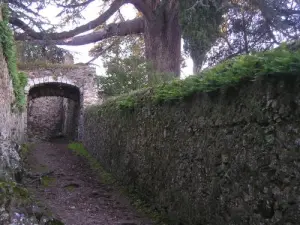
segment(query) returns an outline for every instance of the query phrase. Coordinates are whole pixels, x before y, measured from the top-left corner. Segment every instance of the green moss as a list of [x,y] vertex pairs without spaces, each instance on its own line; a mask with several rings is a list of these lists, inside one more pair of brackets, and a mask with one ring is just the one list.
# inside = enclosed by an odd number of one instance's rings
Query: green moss
[[22,160],[25,160],[30,152],[34,147],[34,144],[32,143],[25,143],[21,145],[20,158],[21,156]]
[[106,172],[99,162],[89,154],[85,148],[82,143],[73,142],[68,145],[68,148],[74,152],[77,155],[87,159],[90,164],[92,170],[99,174],[100,181],[106,184],[113,184],[118,187],[123,194],[129,197],[131,203],[139,212],[144,214],[156,221],[156,224],[161,225],[171,224],[167,218],[167,217],[157,210],[142,196],[140,192],[136,190],[133,186],[125,186],[118,182],[110,173]]
[[213,68],[204,71],[200,74],[191,76],[183,80],[176,80],[151,88],[141,90],[114,98],[109,100],[96,110],[100,113],[117,109],[124,110],[133,109],[136,107],[140,107],[146,104],[158,104],[166,102],[170,102],[179,101],[196,93],[203,92],[211,92],[224,87],[235,86],[245,80],[252,80],[262,76],[275,75],[298,75],[300,71],[300,49],[295,45],[282,44],[281,46],[270,51],[257,53],[252,55],[244,55],[236,57],[219,64]]
[[147,199],[143,196],[141,192],[140,192],[133,186],[122,186],[120,189],[123,194],[129,197],[130,202],[137,210],[139,212],[146,215],[155,221],[157,225],[177,224],[176,222],[172,221],[171,220],[167,215],[158,210],[155,206],[151,205]]
[[25,100],[25,96],[24,89],[27,83],[27,76],[22,72],[18,72],[17,68],[16,59],[16,48],[13,36],[13,34],[9,27],[9,14],[7,6],[3,5],[0,5],[0,9],[2,10],[3,21],[0,21],[0,42],[7,64],[9,72],[10,78],[11,76],[15,97],[15,103],[13,104],[17,109],[21,111],[24,109],[26,101]]
[[8,181],[0,180],[0,199],[3,197],[7,197],[9,196],[15,198],[17,198],[23,200],[27,200],[29,197],[28,190],[18,184],[17,183]]
[[25,63],[19,62],[17,63],[18,69],[26,71],[26,70],[41,69],[75,69],[83,66],[77,65],[61,64],[51,63],[44,61],[36,61],[34,62],[29,63]]
[[56,181],[56,179],[52,177],[48,176],[43,176],[41,179],[41,183],[43,186],[48,187]]
[[115,179],[113,178],[111,174],[107,173],[103,168],[98,162],[97,160],[92,157],[84,147],[82,143],[78,143],[74,142],[68,145],[68,148],[73,151],[76,155],[80,156],[88,160],[90,167],[98,173],[103,183],[110,184],[115,183]]

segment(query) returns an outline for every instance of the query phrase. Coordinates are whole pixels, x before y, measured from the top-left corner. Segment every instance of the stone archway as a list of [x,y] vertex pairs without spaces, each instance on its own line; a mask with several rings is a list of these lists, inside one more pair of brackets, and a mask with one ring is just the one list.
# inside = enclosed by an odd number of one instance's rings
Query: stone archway
[[59,77],[55,79],[51,76],[46,76],[46,77],[30,79],[25,90],[27,94],[27,135],[29,139],[36,139],[47,140],[59,135],[62,135],[75,140],[81,139],[82,134],[83,92],[83,88],[76,85],[75,82],[63,77]]
[[[64,97],[70,101],[74,101],[74,92],[72,95],[72,87],[76,87],[80,92],[80,112],[78,124],[78,132],[77,139],[82,140],[84,134],[83,127],[83,116],[84,108],[90,105],[95,104],[101,104],[104,100],[102,95],[98,93],[98,85],[96,81],[96,69],[85,65],[47,65],[44,67],[32,66],[21,68],[29,77],[28,84],[25,89],[27,96],[32,89],[27,102],[34,101],[39,102],[41,105],[42,103],[40,99],[34,96],[48,96],[47,98],[58,96]],[[29,104],[26,111],[30,110]],[[65,99],[65,109],[67,104]]]

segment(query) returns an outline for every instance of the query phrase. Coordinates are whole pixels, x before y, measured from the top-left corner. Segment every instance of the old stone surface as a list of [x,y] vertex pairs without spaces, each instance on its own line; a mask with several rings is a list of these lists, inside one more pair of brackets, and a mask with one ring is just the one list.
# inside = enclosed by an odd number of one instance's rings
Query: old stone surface
[[117,178],[125,184],[134,184],[144,197],[175,221],[171,224],[206,224],[217,225],[221,224],[234,225],[251,224],[277,225],[286,224],[293,225],[300,224],[300,126],[300,78],[296,76],[282,76],[278,77],[269,77],[253,82],[242,83],[240,86],[207,93],[200,93],[178,103],[168,103],[158,106],[151,103],[135,107],[133,111],[110,110],[99,112],[100,106],[89,107],[85,112],[84,122],[85,130],[84,143],[87,148],[107,169],[115,174]]
[[13,171],[18,168],[18,164],[19,158],[17,151],[18,147],[17,143],[20,143],[24,139],[23,135],[24,131],[24,114],[20,113],[16,113],[12,112],[11,104],[14,102],[14,96],[13,92],[12,85],[8,72],[7,67],[5,60],[3,56],[2,50],[0,47],[0,112],[0,179],[7,179],[12,178]]
[[[84,66],[70,67],[71,68],[61,66],[61,68],[40,68],[29,70],[24,70],[29,75],[29,81],[26,90],[29,92],[33,87],[55,83],[59,85],[59,84],[63,84],[76,87],[80,89],[80,93],[82,96],[83,102],[83,106],[89,105],[102,102],[101,98],[98,97],[97,91],[96,84],[94,80],[96,73],[95,69],[88,66]],[[46,96],[49,96],[48,92]]]
[[63,98],[59,97],[43,97],[37,98],[29,101],[27,111],[28,115],[27,126],[28,132],[28,136],[29,140],[33,141],[44,140],[48,140],[52,137],[59,135],[62,131],[63,123]]
[[85,159],[74,154],[68,149],[66,140],[58,139],[47,143],[41,143],[37,144],[28,155],[28,162],[25,167],[34,174],[44,173],[49,174],[45,180],[49,182],[41,182],[37,179],[29,179],[24,181],[32,195],[44,203],[50,211],[66,225],[153,225],[155,224],[144,215],[138,212],[130,205],[130,201],[121,194],[118,189],[113,185],[106,184],[102,182],[97,173],[91,169],[88,163]]
[[78,125],[79,120],[76,118],[79,118],[79,111],[80,107],[79,103],[70,99],[63,98],[63,115],[62,122],[63,120],[62,128],[62,132],[60,133],[66,134],[64,135],[70,139],[73,137],[78,137],[78,128],[77,130],[79,123]]
[[28,70],[24,70],[29,76],[29,80],[26,89],[28,96],[28,117],[27,119],[28,135],[30,139],[41,140],[47,140],[59,134],[62,134],[73,139],[80,139],[83,135],[83,110],[86,106],[97,103],[101,104],[103,99],[98,96],[95,80],[95,69],[87,66],[62,65],[54,68],[40,68]]
[[[18,153],[19,147],[18,143],[22,142],[24,139],[23,135],[24,133],[24,121],[25,117],[24,114],[20,113],[13,112],[12,107],[11,106],[15,99],[13,92],[11,80],[7,69],[7,65],[5,60],[3,54],[1,47],[0,48],[0,224],[4,225],[9,224],[11,216],[11,212],[12,200],[11,196],[7,195],[8,192],[13,193],[13,189],[9,187],[5,187],[5,183],[15,181],[15,175],[19,173],[21,169],[20,164],[20,158]],[[0,17],[1,20],[1,14]]]
[[74,101],[70,99],[59,97],[49,96],[51,97],[42,97],[34,99],[29,101],[27,111],[28,115],[27,124],[27,132],[28,140],[37,142],[42,141],[49,140],[56,137],[63,135],[71,139],[76,139],[78,134],[77,132],[78,128],[79,103]]

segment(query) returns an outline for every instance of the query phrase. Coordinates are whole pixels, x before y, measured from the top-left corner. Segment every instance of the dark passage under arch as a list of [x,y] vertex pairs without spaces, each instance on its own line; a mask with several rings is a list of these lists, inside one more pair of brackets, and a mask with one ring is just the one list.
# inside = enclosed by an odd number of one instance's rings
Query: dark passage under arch
[[43,83],[33,86],[29,91],[28,96],[28,100],[34,99],[39,97],[52,96],[62,97],[66,98],[71,99],[74,101],[80,102],[80,89],[76,86],[64,83],[60,83],[53,82],[49,83]]
[[28,138],[32,140],[33,139],[48,140],[59,136],[63,136],[69,139],[76,140],[80,132],[79,129],[81,123],[80,121],[81,117],[80,116],[82,108],[82,93],[80,92],[80,88],[70,84],[54,82],[47,83],[42,83],[32,86],[29,90],[27,98],[28,105],[27,106],[27,130]]

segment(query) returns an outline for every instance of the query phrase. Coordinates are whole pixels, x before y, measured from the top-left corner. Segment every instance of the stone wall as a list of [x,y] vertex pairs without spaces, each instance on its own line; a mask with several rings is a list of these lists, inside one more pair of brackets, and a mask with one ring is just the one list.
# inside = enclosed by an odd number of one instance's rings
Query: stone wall
[[[13,200],[11,198],[12,193],[14,189],[9,189],[9,195],[6,195],[6,190],[5,183],[15,181],[21,171],[19,152],[19,144],[24,141],[25,113],[13,112],[12,106],[15,100],[15,97],[13,92],[12,83],[8,72],[7,65],[1,47],[1,42],[0,44],[0,224],[7,225],[12,223],[9,223],[10,218],[10,214]],[[2,19],[1,14],[1,6],[0,9],[0,20]]]
[[[28,136],[37,140],[47,140],[55,134],[61,133],[72,139],[80,139],[83,135],[82,121],[83,117],[83,109],[89,105],[97,103],[101,104],[103,99],[99,97],[95,80],[96,73],[95,69],[88,66],[63,64],[62,65],[50,64],[48,65],[41,65],[40,69],[37,65],[32,65],[21,69],[27,73],[29,77],[28,85],[25,89],[30,103],[28,107],[28,125]],[[45,100],[47,96],[60,96],[74,100],[64,100],[64,103],[60,102],[56,102],[59,100]],[[39,99],[39,98],[43,97],[43,101]],[[55,97],[50,98],[55,99]]]
[[18,166],[19,157],[17,151],[17,144],[22,142],[24,139],[24,113],[12,112],[11,106],[15,99],[12,87],[12,83],[7,70],[7,65],[3,56],[2,50],[0,47],[0,112],[0,179],[12,179],[13,175],[16,171]]
[[70,84],[75,86],[79,88],[82,95],[83,102],[82,103],[84,107],[93,104],[102,103],[102,99],[98,97],[97,90],[97,86],[94,80],[96,73],[95,69],[91,67],[87,66],[65,65],[53,65],[52,68],[50,63],[49,68],[43,68],[43,66],[36,68],[21,68],[28,74],[29,80],[28,85],[26,88],[27,92],[36,85],[52,82],[55,82],[65,84]]
[[27,122],[27,133],[29,141],[46,141],[51,139],[62,135],[70,139],[77,139],[78,131],[79,106],[79,103],[72,100],[61,97],[49,96],[47,97],[42,97],[34,99],[29,101],[27,111],[28,115]]
[[193,225],[197,224],[258,225],[300,224],[300,83],[300,76],[280,76],[263,78],[254,82],[246,81],[238,86],[206,93],[198,93],[184,99],[159,105],[151,102],[140,105],[130,109],[121,109],[110,104],[90,107],[85,111],[84,124],[84,143],[88,151],[96,158],[125,185],[134,185],[137,191],[155,207],[168,215],[173,225],[178,224]]
[[58,135],[62,132],[63,124],[63,97],[43,97],[37,98],[28,102],[27,114],[28,112],[27,125],[27,134],[30,141],[44,140],[48,140]]
[[67,137],[70,139],[77,139],[78,135],[78,131],[79,111],[80,107],[79,103],[74,101],[70,99],[66,99],[65,97],[63,104],[63,128],[62,133]]

